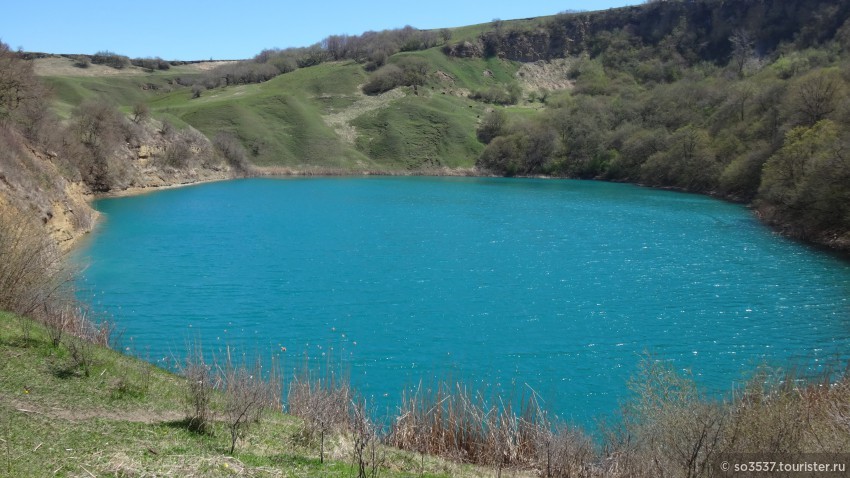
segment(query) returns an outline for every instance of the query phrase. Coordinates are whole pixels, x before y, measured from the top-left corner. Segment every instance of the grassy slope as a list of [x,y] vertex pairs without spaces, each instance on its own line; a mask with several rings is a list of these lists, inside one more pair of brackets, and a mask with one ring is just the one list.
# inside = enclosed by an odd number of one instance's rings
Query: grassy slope
[[[172,83],[176,76],[200,75],[198,71],[175,68],[166,72],[140,73],[129,75],[46,76],[56,95],[56,107],[65,118],[77,104],[87,99],[102,96],[128,112],[136,102],[147,102],[156,118],[169,120],[179,128],[190,125],[211,137],[221,130],[235,133],[251,154],[251,160],[259,166],[275,166],[299,169],[328,168],[343,170],[421,170],[433,167],[471,167],[484,147],[475,138],[475,129],[479,119],[490,106],[466,99],[467,92],[513,81],[517,64],[496,59],[459,59],[447,57],[435,49],[396,55],[389,61],[395,61],[408,54],[428,60],[430,67],[429,84],[416,90],[401,88],[402,93],[367,107],[359,87],[369,75],[355,62],[335,62],[297,70],[261,84],[231,86],[204,91],[201,97],[192,99],[189,89]],[[353,129],[353,138],[344,138],[328,119],[328,115],[341,114],[347,117],[345,126]]]
[[[409,97],[396,101],[392,106],[361,115],[353,123],[360,133],[357,143],[358,149],[383,164],[402,169],[415,169],[433,167],[469,167],[482,149],[469,125],[474,124],[481,111],[481,107],[454,97],[433,96],[429,98]],[[469,103],[466,109],[463,103]]]
[[[51,72],[67,73],[68,68],[35,68],[42,74],[46,75],[44,79],[53,92],[56,109],[62,117],[69,117],[72,109],[87,99],[103,97],[129,111],[133,104],[143,102],[176,88],[181,88],[172,84],[176,77],[192,78],[201,76],[201,71],[191,66],[178,66],[166,71],[148,73],[138,67],[130,67],[125,70],[115,70],[101,66],[95,65],[86,70],[79,70],[79,74],[72,75],[60,74],[51,76]],[[65,61],[71,63],[70,59],[59,59],[54,58],[44,61],[55,62]]]
[[320,166],[346,168],[360,162],[368,164],[369,160],[340,141],[331,127],[324,122],[322,115],[329,107],[353,101],[357,85],[363,81],[364,74],[358,65],[349,63],[335,63],[302,69],[261,84],[243,85],[219,88],[205,92],[200,98],[190,100],[185,90],[154,100],[151,104],[155,111],[168,112],[210,136],[221,130],[235,132],[254,155],[252,161],[262,166]]
[[[44,329],[31,321],[0,312],[0,472],[0,476],[198,476],[357,476],[340,438],[335,440],[334,458],[324,464],[319,462],[317,445],[300,438],[301,420],[281,413],[268,412],[238,445],[234,456],[228,455],[229,443],[228,432],[219,423],[211,436],[189,432],[183,421],[183,379],[142,361],[106,349],[91,347],[94,363],[87,378],[71,361],[67,346],[53,348]],[[387,450],[387,468],[380,476],[396,477],[419,476],[420,457],[394,450]],[[427,458],[425,476],[484,476],[488,471]]]

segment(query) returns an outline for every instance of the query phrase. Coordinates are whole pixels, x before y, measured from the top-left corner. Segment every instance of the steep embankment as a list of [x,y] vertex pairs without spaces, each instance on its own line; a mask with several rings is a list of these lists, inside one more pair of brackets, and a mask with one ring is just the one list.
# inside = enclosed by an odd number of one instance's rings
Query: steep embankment
[[14,130],[6,129],[2,131],[0,158],[0,208],[11,208],[42,223],[60,248],[67,251],[77,239],[91,230],[95,223],[98,214],[91,206],[91,201],[98,195],[111,195],[142,192],[149,189],[231,178],[244,173],[221,161],[197,161],[177,167],[169,165],[163,160],[176,150],[184,150],[187,156],[212,155],[212,146],[206,138],[189,130],[180,134],[163,134],[156,123],[151,122],[135,127],[134,142],[123,144],[111,152],[110,163],[118,165],[112,172],[114,180],[108,191],[95,192],[71,166],[71,160],[58,153],[38,147]]
[[[89,204],[94,196],[227,178],[248,173],[250,169],[241,144],[227,136],[216,137],[214,142],[186,124],[179,130],[166,119],[152,118],[143,99],[172,87],[174,76],[151,74],[139,68],[117,70],[101,65],[90,65],[86,68],[73,67],[80,61],[69,58],[41,55],[35,60],[29,60],[0,43],[0,209],[27,222],[40,224],[63,251],[69,249],[76,239],[93,227],[96,213]],[[177,67],[175,74],[198,75],[204,69],[196,64]],[[39,73],[75,74],[71,76],[43,78]]]
[[13,209],[23,214],[31,216],[44,224],[51,236],[60,247],[67,250],[76,238],[92,229],[96,213],[89,205],[87,189],[78,182],[69,181],[61,171],[58,163],[53,161],[49,153],[33,148],[21,135],[11,130],[1,130],[0,135],[0,209]]

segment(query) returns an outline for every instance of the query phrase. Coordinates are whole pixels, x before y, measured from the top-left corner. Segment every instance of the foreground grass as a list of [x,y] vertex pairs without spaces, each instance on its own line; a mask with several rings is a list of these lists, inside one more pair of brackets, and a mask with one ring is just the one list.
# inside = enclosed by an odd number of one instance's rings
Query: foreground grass
[[[229,455],[229,436],[222,423],[215,423],[211,433],[201,434],[188,430],[182,400],[185,387],[183,379],[140,360],[100,347],[86,346],[90,362],[87,377],[84,367],[77,364],[65,344],[53,347],[46,332],[39,324],[0,311],[0,476],[21,477],[59,476],[180,476],[185,477],[230,476],[304,476],[349,477],[358,475],[351,461],[350,444],[345,437],[334,438],[326,448],[330,459],[320,463],[318,444],[304,438],[301,420],[279,412],[267,412],[238,444],[235,455]],[[431,458],[386,448],[386,465],[379,475],[390,477],[423,476],[487,476],[491,471]]]
[[[509,399],[496,408],[460,384],[420,390],[406,397],[388,435],[378,448],[379,472],[365,476],[399,477],[488,476],[686,477],[717,476],[718,462],[731,454],[759,457],[776,456],[788,462],[801,462],[815,455],[832,462],[845,462],[850,446],[850,380],[847,375],[805,381],[787,373],[762,368],[726,400],[705,395],[690,377],[676,372],[663,361],[647,359],[632,382],[633,398],[625,405],[621,423],[605,429],[596,445],[580,430],[549,419],[532,401],[516,410]],[[194,433],[187,422],[183,399],[188,387],[184,379],[137,359],[66,337],[55,348],[45,328],[29,320],[0,312],[0,476],[25,477],[52,476],[298,476],[358,477],[354,456],[357,422],[349,415],[347,433],[326,435],[323,463],[320,457],[320,444],[301,419],[276,411],[266,411],[237,444],[235,453],[230,454],[230,435],[215,406],[209,431]],[[344,410],[350,407],[350,394],[334,407]],[[314,389],[318,400],[332,388]],[[322,421],[329,416],[316,409]]]

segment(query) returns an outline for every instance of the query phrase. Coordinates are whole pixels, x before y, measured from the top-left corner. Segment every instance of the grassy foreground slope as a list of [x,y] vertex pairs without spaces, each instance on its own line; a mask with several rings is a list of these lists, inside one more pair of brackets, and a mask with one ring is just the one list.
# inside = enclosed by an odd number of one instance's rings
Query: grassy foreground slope
[[[0,311],[0,476],[19,477],[61,476],[179,476],[183,477],[244,476],[348,477],[358,475],[350,457],[351,445],[343,437],[326,444],[326,462],[320,463],[318,444],[303,437],[301,420],[279,412],[267,412],[238,445],[234,455],[229,454],[229,435],[221,422],[214,423],[212,434],[201,434],[190,431],[185,420],[184,406],[185,380],[148,363],[111,350],[79,342],[90,362],[88,373],[74,358],[65,342],[54,348],[45,329],[38,323]],[[388,448],[386,465],[379,475],[390,477],[420,476],[421,457]],[[429,458],[424,461],[425,476],[484,476],[483,470]]]

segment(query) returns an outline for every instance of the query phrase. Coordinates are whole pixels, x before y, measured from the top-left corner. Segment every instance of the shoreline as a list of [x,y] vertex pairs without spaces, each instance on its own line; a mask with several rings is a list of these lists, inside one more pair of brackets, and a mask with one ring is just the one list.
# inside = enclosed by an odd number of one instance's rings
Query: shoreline
[[208,183],[221,182],[240,178],[238,175],[231,177],[227,177],[203,179],[176,183],[166,184],[155,186],[135,186],[120,190],[114,190],[103,193],[93,193],[89,195],[89,203],[101,199],[127,197],[137,196],[164,190],[175,189]]
[[[255,167],[255,169],[245,174],[200,179],[159,185],[141,186],[134,186],[118,190],[112,190],[102,193],[92,193],[86,194],[89,203],[101,199],[110,198],[129,197],[146,194],[158,191],[232,180],[262,177],[362,177],[375,176],[398,177],[412,177],[416,176],[429,177],[500,177],[495,175],[485,174],[475,168],[450,168],[415,170],[384,170],[380,169],[368,170],[353,170],[341,168],[315,168],[299,169],[287,167]],[[543,178],[560,179],[562,178],[539,176]]]
[[[89,193],[84,196],[93,213],[91,228],[73,235],[72,239],[61,245],[62,249],[67,252],[76,248],[81,239],[93,231],[100,221],[101,214],[92,207],[93,202],[100,199],[138,196],[163,190],[174,189],[237,179],[257,178],[318,177],[367,177],[374,176],[397,177],[464,177],[499,178],[504,176],[486,173],[476,167],[454,168],[444,167],[412,170],[370,169],[357,170],[353,169],[320,167],[302,168],[274,166],[270,167],[254,166],[251,170],[242,174],[233,174],[195,179],[187,181],[147,186],[135,186],[103,193]],[[776,234],[804,245],[837,255],[844,260],[850,261],[850,244],[832,237],[804,238],[794,233],[790,225],[768,220],[753,202],[742,201],[733,197],[725,197],[712,192],[703,193],[689,191],[678,188],[648,186],[640,183],[613,181],[618,183],[629,184],[640,187],[700,195],[732,203],[743,205],[748,208],[762,226]],[[546,180],[581,179],[560,176],[540,175],[518,175],[513,178],[548,179]],[[585,179],[591,181],[611,182],[601,179]]]

